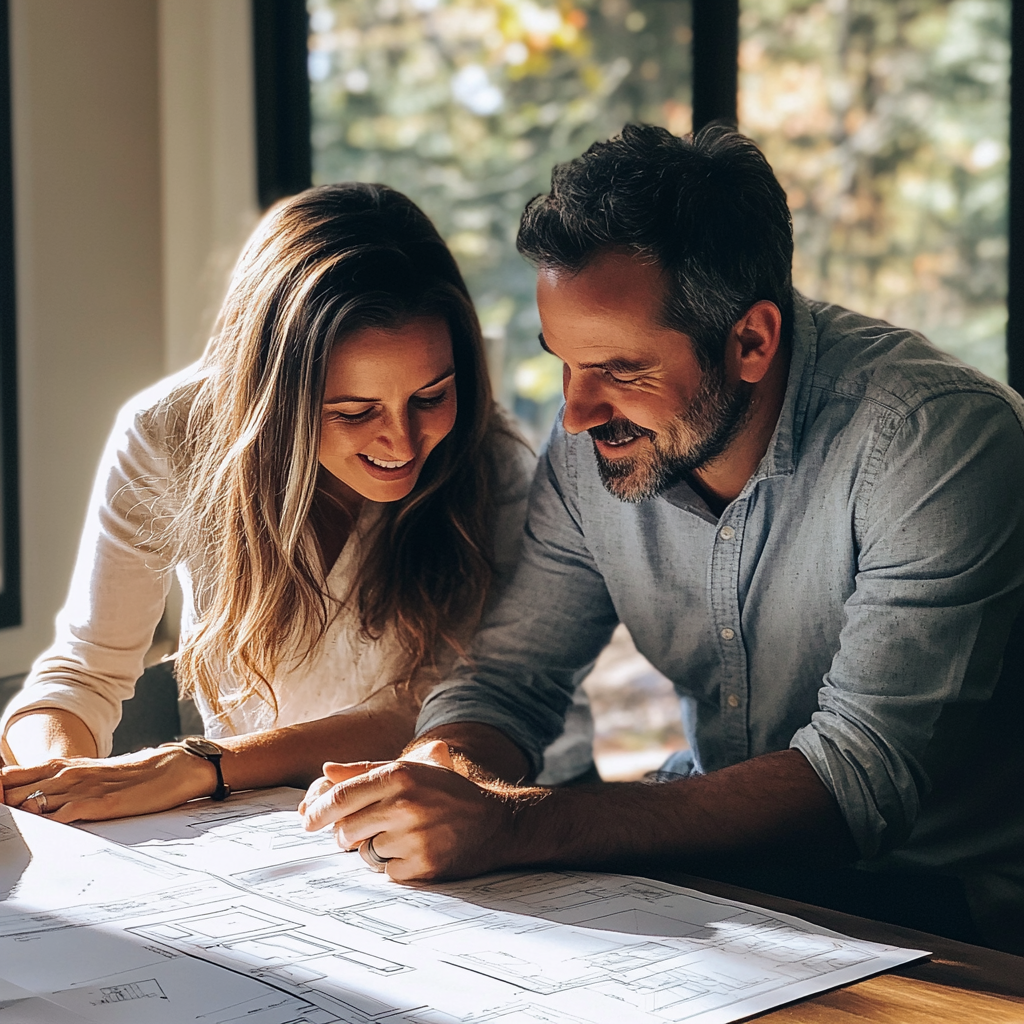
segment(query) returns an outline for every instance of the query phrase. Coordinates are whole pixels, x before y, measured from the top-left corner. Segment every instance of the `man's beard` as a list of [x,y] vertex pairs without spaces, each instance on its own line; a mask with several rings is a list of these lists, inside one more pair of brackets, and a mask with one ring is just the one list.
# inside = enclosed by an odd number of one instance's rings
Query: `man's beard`
[[588,431],[594,441],[614,442],[634,437],[647,437],[651,443],[636,454],[609,459],[602,455],[595,443],[595,453],[602,482],[613,495],[626,502],[638,503],[656,496],[694,471],[703,467],[720,456],[734,439],[747,418],[751,402],[752,385],[742,381],[730,390],[725,384],[723,368],[714,367],[704,372],[697,392],[687,409],[660,432],[641,427],[624,418],[614,419]]

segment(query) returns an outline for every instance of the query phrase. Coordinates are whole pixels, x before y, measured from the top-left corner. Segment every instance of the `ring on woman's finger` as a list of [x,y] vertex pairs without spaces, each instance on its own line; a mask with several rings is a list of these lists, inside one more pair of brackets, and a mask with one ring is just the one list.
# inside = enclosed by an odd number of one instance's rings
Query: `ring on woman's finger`
[[360,844],[358,851],[361,857],[372,870],[378,873],[384,873],[390,858],[381,857],[374,848],[373,841],[375,837],[370,837]]
[[37,802],[37,808],[40,813],[45,815],[47,812],[47,802],[45,794],[40,790],[36,790],[30,794],[24,799],[28,800],[33,799]]

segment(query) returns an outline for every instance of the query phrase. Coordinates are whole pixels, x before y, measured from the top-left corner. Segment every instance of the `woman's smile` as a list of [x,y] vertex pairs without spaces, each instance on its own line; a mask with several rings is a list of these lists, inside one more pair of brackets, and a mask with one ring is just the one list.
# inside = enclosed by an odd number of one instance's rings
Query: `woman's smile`
[[358,457],[363,463],[364,471],[379,480],[393,481],[403,479],[414,471],[416,460],[392,461],[381,460],[361,452]]

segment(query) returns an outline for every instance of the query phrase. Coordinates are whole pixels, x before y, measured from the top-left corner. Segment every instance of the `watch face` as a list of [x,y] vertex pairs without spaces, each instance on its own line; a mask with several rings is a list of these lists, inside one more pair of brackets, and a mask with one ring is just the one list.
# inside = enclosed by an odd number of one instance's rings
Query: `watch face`
[[218,757],[224,753],[224,749],[214,742],[209,740],[204,737],[192,736],[182,738],[181,744],[193,752],[205,758]]

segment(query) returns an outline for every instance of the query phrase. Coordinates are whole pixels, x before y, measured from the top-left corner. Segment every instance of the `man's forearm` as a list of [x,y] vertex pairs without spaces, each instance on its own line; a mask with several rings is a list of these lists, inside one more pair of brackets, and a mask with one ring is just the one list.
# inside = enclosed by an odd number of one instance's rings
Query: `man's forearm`
[[523,792],[523,805],[516,811],[513,846],[517,864],[571,865],[581,867],[623,867],[642,863],[685,865],[693,870],[705,861],[719,862],[723,858],[753,859],[782,857],[839,862],[854,859],[857,850],[836,801],[798,750],[788,750],[761,756],[717,772],[672,783],[626,783]]

